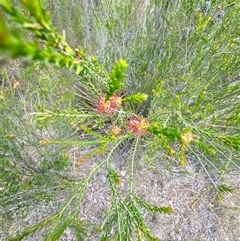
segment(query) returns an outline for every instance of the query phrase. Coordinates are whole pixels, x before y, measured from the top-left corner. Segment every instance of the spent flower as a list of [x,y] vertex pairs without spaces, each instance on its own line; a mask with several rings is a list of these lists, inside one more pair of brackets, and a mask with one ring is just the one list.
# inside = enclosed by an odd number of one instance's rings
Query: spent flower
[[180,142],[182,145],[187,147],[190,143],[197,140],[198,138],[198,136],[194,134],[190,131],[184,133],[182,133],[180,137]]
[[20,83],[17,81],[13,83],[13,88],[15,89],[19,89],[20,87]]

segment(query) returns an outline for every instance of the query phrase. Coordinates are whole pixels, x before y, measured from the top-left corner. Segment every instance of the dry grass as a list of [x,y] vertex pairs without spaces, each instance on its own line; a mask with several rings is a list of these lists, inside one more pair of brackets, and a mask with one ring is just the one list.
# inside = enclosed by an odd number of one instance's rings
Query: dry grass
[[[143,165],[140,158],[137,167],[137,172],[135,178],[135,190],[138,196],[156,205],[165,206],[171,205],[174,209],[174,213],[170,215],[165,215],[153,213],[144,213],[147,222],[154,235],[162,241],[176,241],[180,240],[187,241],[197,240],[202,241],[240,241],[240,183],[239,172],[230,172],[225,177],[225,183],[235,187],[235,192],[231,194],[226,195],[224,201],[220,202],[216,200],[216,191],[212,188],[208,189],[211,185],[203,170],[193,159],[188,159],[188,165],[184,171],[177,166],[168,170],[162,167],[160,160],[148,165]],[[89,225],[89,235],[85,240],[92,241],[99,240],[99,236],[96,231],[103,221],[103,215],[107,208],[111,200],[108,183],[105,169],[98,172],[89,184],[82,206],[80,220],[85,220]],[[53,202],[47,203],[43,202],[32,206],[32,210],[22,219],[18,219],[8,231],[12,230],[15,234],[25,226],[31,225],[41,220],[54,212],[63,203],[66,198],[66,192],[58,195],[57,199]],[[85,153],[77,148],[72,148],[69,152],[72,164],[69,170],[69,174],[78,179],[85,177],[87,172],[93,168],[100,159],[92,159],[85,162],[80,165],[76,165],[78,158]],[[127,190],[129,178],[127,164],[127,152],[117,158],[113,165],[119,172],[121,181],[119,188],[124,196]],[[28,241],[38,241],[43,240],[45,229],[23,240]],[[73,231],[68,228],[60,240],[66,241],[76,240]],[[191,205],[198,199],[193,208]]]
[[[195,159],[189,155],[185,169],[180,168],[178,162],[174,159],[167,163],[163,156],[153,162],[147,163],[145,157],[140,154],[135,168],[134,187],[137,195],[152,204],[160,206],[172,206],[175,212],[170,215],[159,214],[142,211],[153,234],[162,241],[240,241],[240,178],[239,171],[230,171],[224,177],[224,183],[234,188],[236,192],[227,194],[224,200],[220,202],[216,199],[216,191],[213,187],[202,166]],[[102,62],[107,66],[111,64],[113,59],[119,54],[128,55],[127,43],[121,40],[125,37],[120,35],[119,43],[106,33],[98,33],[97,27],[103,28],[103,25],[96,26],[92,31],[88,30],[95,24],[88,14],[92,7],[97,1],[81,1],[81,6],[84,6],[84,14],[79,25],[82,31],[75,32],[67,26],[66,31],[69,35],[70,45],[74,47],[79,45],[78,41],[82,40],[82,46],[88,49],[89,54],[96,50],[99,57],[105,58]],[[100,234],[97,232],[104,220],[104,213],[107,209],[111,200],[111,195],[107,178],[107,171],[102,167],[88,184],[82,205],[79,220],[83,220],[88,224],[89,234],[86,238],[87,241],[95,241],[100,240]],[[13,223],[8,223],[7,219],[0,218],[2,229],[0,233],[0,240],[6,240],[9,234],[13,235],[55,213],[70,195],[71,188],[58,191],[55,198],[49,202],[42,201],[34,203],[22,214],[16,212]],[[69,159],[69,166],[58,173],[77,181],[87,178],[89,173],[105,156],[89,159],[79,164],[79,160],[88,153],[90,148],[82,149],[75,147],[68,147],[67,152]],[[122,195],[126,196],[129,185],[129,147],[126,146],[116,154],[115,159],[111,164],[113,168],[119,172],[121,182],[119,186]],[[29,84],[19,74],[22,70],[13,62],[8,68],[11,85],[17,79],[21,79],[23,93],[21,97],[27,105],[26,112],[33,108],[23,94]],[[137,21],[146,26],[146,13],[150,0],[140,0],[138,7],[141,13],[141,22],[138,18],[137,11],[131,17],[136,21],[135,25],[131,30],[138,27]],[[36,147],[27,146],[25,153],[39,164],[41,157]],[[34,235],[23,238],[26,241],[42,241],[48,228],[38,231]],[[50,69],[48,73],[51,80],[59,78],[71,78],[68,74]],[[71,6],[76,7],[77,1],[72,0],[61,22],[56,23],[60,31],[64,26],[64,18],[71,22],[66,13],[71,13]],[[67,228],[60,240],[65,241],[74,241],[76,238],[72,229]],[[60,6],[54,6],[55,1],[51,0],[49,8],[56,17],[56,20],[61,18],[59,10]],[[61,86],[59,91],[64,93],[68,87],[70,92],[74,91],[72,86]],[[106,53],[108,41],[112,43],[110,52]],[[48,133],[38,133],[44,139],[49,137]],[[111,56],[111,52],[116,49],[116,56]],[[55,95],[48,105],[54,104]],[[95,44],[93,51],[89,43]],[[0,212],[4,213],[4,208],[0,207]],[[54,186],[48,192],[54,192]],[[60,133],[49,133],[56,136]],[[78,13],[76,8],[74,15]],[[127,56],[130,60],[133,56]],[[128,37],[128,32],[124,33]]]

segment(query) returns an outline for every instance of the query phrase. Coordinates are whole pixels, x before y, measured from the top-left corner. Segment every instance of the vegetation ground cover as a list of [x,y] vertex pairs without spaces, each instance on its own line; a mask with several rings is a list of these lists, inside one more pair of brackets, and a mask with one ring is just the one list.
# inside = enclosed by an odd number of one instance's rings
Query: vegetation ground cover
[[1,238],[5,240],[219,240],[239,240],[239,211],[240,89],[239,47],[240,41],[240,7],[238,2],[228,1],[186,1],[182,0],[171,2],[163,0],[107,1],[83,1],[66,0],[57,5],[55,0],[35,1],[26,0],[16,1],[2,0],[1,5],[1,104],[0,108],[1,122],[0,126],[1,194]]

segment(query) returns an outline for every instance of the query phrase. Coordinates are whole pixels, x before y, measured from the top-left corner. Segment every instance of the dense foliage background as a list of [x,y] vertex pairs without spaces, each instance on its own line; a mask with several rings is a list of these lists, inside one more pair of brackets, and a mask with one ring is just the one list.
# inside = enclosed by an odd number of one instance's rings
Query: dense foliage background
[[[1,168],[0,205],[1,240],[160,240],[168,230],[153,232],[149,229],[156,218],[157,213],[174,215],[184,204],[180,194],[176,199],[181,204],[176,211],[173,202],[151,200],[154,183],[150,182],[146,194],[140,180],[147,182],[157,175],[170,180],[175,178],[175,172],[182,176],[178,181],[184,186],[187,178],[194,178],[195,186],[202,187],[196,191],[191,185],[193,196],[190,204],[193,209],[206,197],[220,205],[226,195],[236,201],[224,204],[235,211],[224,222],[234,229],[224,236],[217,233],[213,239],[197,230],[189,234],[181,234],[176,227],[181,221],[168,228],[174,230],[170,240],[202,240],[238,240],[239,234],[239,203],[240,131],[240,4],[236,1],[179,1],[156,0],[110,1],[60,0],[31,1],[27,0],[15,1],[1,0],[1,15],[0,118],[0,154]],[[87,211],[87,200],[98,207],[96,212]],[[102,205],[93,195],[94,190],[105,190],[97,194],[103,197]],[[171,189],[165,185],[161,192],[166,192],[171,200]],[[148,213],[153,213],[153,218],[149,219]],[[160,229],[161,223],[154,227]]]

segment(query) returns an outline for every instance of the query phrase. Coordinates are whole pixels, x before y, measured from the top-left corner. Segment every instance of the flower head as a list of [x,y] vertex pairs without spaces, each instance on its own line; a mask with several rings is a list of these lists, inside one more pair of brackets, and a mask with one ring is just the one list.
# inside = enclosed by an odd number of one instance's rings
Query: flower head
[[96,111],[100,113],[101,114],[106,114],[108,115],[112,113],[113,112],[114,112],[113,108],[111,108],[111,105],[110,100],[106,100],[106,97],[104,96],[102,96],[98,101],[96,105]]
[[110,102],[112,107],[115,108],[121,108],[122,106],[122,97],[117,93],[115,93],[112,97],[111,96],[109,100]]
[[143,117],[139,115],[136,117],[130,117],[128,124],[128,130],[134,134],[136,136],[140,136],[147,133],[147,129],[149,128],[149,124],[148,120],[143,118]]
[[15,89],[19,89],[20,87],[20,83],[17,81],[13,83],[13,88]]
[[186,132],[181,134],[180,138],[180,142],[182,145],[187,147],[190,143],[197,140],[198,138],[198,136],[194,134],[190,131],[188,131]]
[[109,115],[113,113],[117,112],[117,110],[123,106],[121,106],[122,102],[122,97],[116,93],[114,95],[107,100],[105,96],[101,96],[101,97],[97,103],[96,106],[96,110],[101,114],[105,114]]
[[121,129],[117,126],[113,126],[111,130],[111,132],[115,135],[113,136],[118,136],[118,135],[121,131]]

